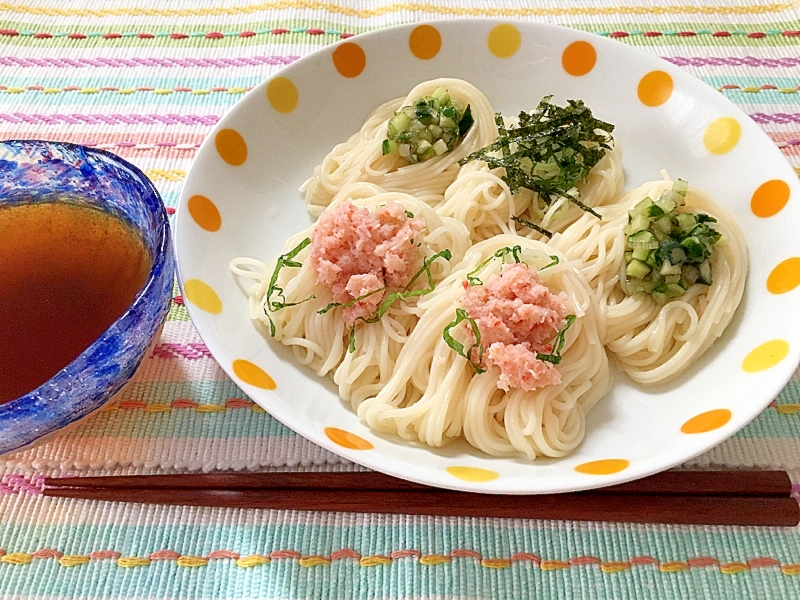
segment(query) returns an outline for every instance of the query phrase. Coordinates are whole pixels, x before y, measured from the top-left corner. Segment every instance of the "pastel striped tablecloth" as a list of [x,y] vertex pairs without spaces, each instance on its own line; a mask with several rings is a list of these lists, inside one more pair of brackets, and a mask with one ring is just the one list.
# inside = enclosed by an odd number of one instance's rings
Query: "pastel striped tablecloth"
[[[132,383],[100,412],[41,446],[0,458],[0,598],[541,598],[800,598],[800,529],[639,526],[590,523],[376,516],[142,506],[42,498],[40,481],[45,474],[150,473],[254,469],[346,470],[359,468],[301,439],[254,405],[220,370],[193,328],[177,293],[163,332]],[[110,150],[137,164],[154,180],[168,207],[175,208],[181,184],[201,141],[218,119],[252,86],[298,58],[341,38],[395,24],[460,16],[515,18],[574,27],[646,49],[699,77],[750,114],[800,173],[800,9],[791,3],[686,0],[673,4],[642,0],[447,0],[435,3],[392,2],[388,0],[272,1],[107,0],[28,0],[21,3],[0,3],[0,137],[67,140]],[[800,473],[800,379],[796,377],[758,419],[730,440],[691,462],[694,467],[774,467]]]

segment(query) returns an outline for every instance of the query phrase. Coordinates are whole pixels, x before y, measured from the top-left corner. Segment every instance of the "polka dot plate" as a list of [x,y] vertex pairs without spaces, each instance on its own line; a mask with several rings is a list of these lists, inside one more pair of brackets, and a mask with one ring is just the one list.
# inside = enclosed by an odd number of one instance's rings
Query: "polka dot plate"
[[[800,357],[800,239],[793,225],[800,222],[800,191],[796,177],[773,143],[750,119],[716,91],[660,59],[614,41],[577,31],[531,23],[470,19],[396,27],[344,40],[297,61],[251,91],[223,118],[200,149],[184,185],[175,225],[179,275],[191,318],[217,362],[256,403],[298,433],[352,461],[389,474],[435,486],[492,493],[548,493],[588,489],[638,478],[680,464],[732,436],[770,403],[792,375]],[[384,101],[405,95],[416,83],[438,77],[460,77],[484,91],[496,110],[508,115],[534,108],[542,96],[552,93],[556,102],[582,98],[597,117],[616,124],[615,135],[622,147],[627,189],[660,177],[661,168],[711,193],[738,220],[746,234],[751,263],[743,301],[729,329],[687,375],[668,385],[647,389],[632,384],[617,372],[613,389],[588,416],[586,440],[566,458],[529,461],[487,457],[461,443],[437,450],[372,433],[337,396],[332,385],[292,361],[288,351],[259,331],[248,318],[246,296],[228,269],[231,259],[244,255],[268,261],[280,252],[286,236],[311,224],[298,188],[333,145],[356,132],[370,111]]]

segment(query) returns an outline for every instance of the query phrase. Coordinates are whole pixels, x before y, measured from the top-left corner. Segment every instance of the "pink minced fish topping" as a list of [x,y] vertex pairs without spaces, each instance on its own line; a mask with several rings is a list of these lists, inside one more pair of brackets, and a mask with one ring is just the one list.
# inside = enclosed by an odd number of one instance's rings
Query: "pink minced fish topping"
[[498,366],[500,373],[498,388],[507,391],[511,388],[530,390],[561,382],[560,374],[553,364],[536,358],[536,353],[552,353],[552,341],[564,323],[567,312],[564,293],[556,295],[539,282],[537,271],[521,263],[503,265],[502,274],[490,277],[483,286],[469,286],[460,303],[478,326],[485,351],[483,360],[486,367]]
[[310,260],[317,274],[317,280],[331,291],[334,302],[345,304],[381,288],[385,288],[344,309],[343,318],[349,327],[359,318],[369,318],[374,315],[385,294],[403,289],[416,271],[418,251],[416,243],[425,226],[424,220],[418,217],[409,217],[403,204],[390,202],[372,213],[349,202],[343,202],[321,215],[312,233]]

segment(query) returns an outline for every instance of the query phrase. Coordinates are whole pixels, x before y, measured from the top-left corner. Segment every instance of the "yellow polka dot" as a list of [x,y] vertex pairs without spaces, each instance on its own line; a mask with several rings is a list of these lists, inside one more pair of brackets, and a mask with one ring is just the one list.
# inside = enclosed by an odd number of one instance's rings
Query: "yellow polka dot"
[[681,432],[688,434],[692,434],[703,433],[717,429],[728,423],[732,415],[731,411],[727,409],[717,409],[708,411],[695,416],[685,422],[681,427]]
[[792,257],[783,261],[774,268],[768,277],[767,282],[767,287],[768,291],[774,294],[780,294],[788,292],[800,285],[800,258],[796,257]]
[[341,45],[333,52],[332,56],[334,64],[338,72],[345,77],[350,78],[356,77],[362,73],[366,65],[366,57],[362,48],[358,45],[354,43],[349,42]]
[[514,25],[508,24],[500,24],[493,28],[489,34],[488,39],[488,46],[491,53],[499,58],[507,58],[512,56],[519,50],[521,43],[521,35],[519,30]]
[[663,71],[657,70],[648,73],[640,80],[637,91],[640,101],[647,106],[654,107],[664,104],[670,97],[673,91],[674,84],[670,75]]
[[723,117],[714,120],[705,129],[703,140],[705,146],[708,151],[713,154],[723,154],[732,150],[737,144],[741,135],[741,125],[736,119],[729,117]]
[[567,73],[573,76],[583,76],[590,72],[595,66],[597,56],[594,46],[588,42],[584,41],[576,41],[567,46],[562,55],[562,66]]
[[596,475],[604,475],[617,473],[625,469],[629,466],[630,462],[624,459],[604,459],[580,464],[575,467],[575,471],[582,473]]
[[198,279],[189,279],[183,283],[183,293],[184,297],[197,307],[206,312],[213,314],[218,314],[222,312],[222,303],[216,292],[206,283]]
[[423,60],[428,60],[436,56],[441,48],[441,36],[439,32],[435,27],[428,25],[420,25],[413,30],[409,38],[409,47],[414,56]]
[[253,386],[269,390],[276,390],[276,383],[265,371],[253,363],[243,359],[235,359],[232,365],[234,374],[244,382]]
[[486,482],[494,480],[499,477],[499,473],[494,471],[475,467],[459,466],[446,467],[446,471],[451,475],[459,479],[470,482]]
[[782,361],[787,355],[789,351],[789,343],[783,340],[777,339],[765,343],[759,346],[749,353],[742,363],[742,367],[745,372],[752,373],[758,372],[769,369]]
[[221,226],[221,217],[219,211],[214,203],[208,197],[201,195],[192,195],[187,202],[187,207],[190,214],[196,223],[204,229],[211,232],[215,232],[219,230]]
[[248,153],[247,146],[242,136],[236,131],[232,129],[222,129],[215,135],[215,145],[218,153],[225,162],[234,166],[240,166],[246,161]]
[[348,449],[359,450],[369,450],[374,447],[372,443],[354,434],[344,430],[332,427],[327,427],[324,431],[328,438],[338,445]]
[[790,192],[789,186],[785,181],[779,180],[770,180],[760,185],[751,198],[751,210],[756,216],[764,218],[773,216],[782,210],[789,200]]
[[276,77],[268,83],[266,91],[268,100],[273,108],[278,112],[284,114],[291,113],[297,107],[298,101],[298,92],[296,87],[292,81],[284,77]]

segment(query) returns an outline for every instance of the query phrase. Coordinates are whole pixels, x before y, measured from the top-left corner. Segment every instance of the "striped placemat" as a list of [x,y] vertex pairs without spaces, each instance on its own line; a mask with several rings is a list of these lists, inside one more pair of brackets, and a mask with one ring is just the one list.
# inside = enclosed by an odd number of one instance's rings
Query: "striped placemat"
[[[610,525],[582,523],[315,514],[289,512],[154,507],[50,499],[40,496],[43,475],[155,473],[224,470],[351,470],[360,468],[302,439],[255,406],[222,372],[192,327],[177,288],[166,326],[131,383],[99,412],[40,446],[0,458],[0,598],[693,598],[800,598],[800,534],[798,530]],[[673,3],[644,0],[446,0],[439,2],[393,2],[389,0],[274,1],[242,0],[106,0],[0,2],[0,137],[35,138],[75,142],[110,150],[138,165],[155,182],[171,213],[196,150],[210,129],[247,90],[291,62],[337,40],[394,24],[457,17],[496,17],[552,23],[576,28],[648,50],[700,78],[752,116],[800,174],[800,10],[790,2],[687,0]],[[689,463],[685,467],[776,468],[800,473],[800,379],[797,374],[768,409],[736,436]]]

